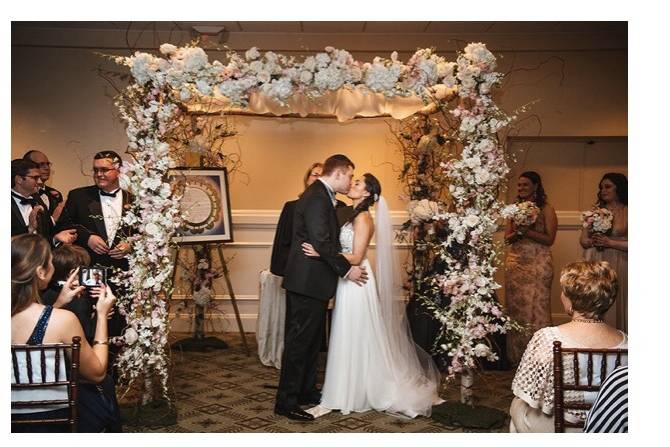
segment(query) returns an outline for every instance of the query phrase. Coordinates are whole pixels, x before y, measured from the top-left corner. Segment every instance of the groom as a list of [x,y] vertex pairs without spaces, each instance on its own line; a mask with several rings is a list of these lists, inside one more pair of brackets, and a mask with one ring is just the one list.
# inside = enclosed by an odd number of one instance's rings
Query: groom
[[[300,405],[319,404],[322,395],[316,387],[316,370],[318,354],[320,350],[328,301],[335,293],[339,276],[361,284],[367,282],[367,274],[364,268],[352,265],[340,254],[339,227],[335,208],[337,202],[334,194],[348,192],[353,175],[354,165],[346,156],[338,154],[330,157],[325,161],[321,177],[306,189],[296,204],[293,225],[292,241],[285,272],[283,286],[286,290],[286,313],[285,336],[280,377],[274,413],[296,420],[309,421],[315,418],[301,409]],[[303,242],[309,242],[319,254],[320,258],[311,258],[304,255],[301,246]]]

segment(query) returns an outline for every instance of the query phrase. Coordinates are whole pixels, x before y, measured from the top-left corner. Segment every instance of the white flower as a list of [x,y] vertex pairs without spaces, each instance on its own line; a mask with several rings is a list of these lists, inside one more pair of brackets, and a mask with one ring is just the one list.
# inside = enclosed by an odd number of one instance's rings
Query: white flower
[[252,72],[257,73],[261,72],[264,68],[265,66],[262,61],[258,60],[254,61],[249,64],[249,68]]
[[368,88],[373,91],[387,94],[387,95],[391,94],[397,83],[400,75],[400,68],[397,64],[387,68],[380,64],[372,64],[367,69],[365,73],[365,83]]
[[132,59],[131,73],[139,85],[144,85],[150,80],[155,70],[154,57],[147,53],[136,52]]
[[479,156],[475,155],[475,156],[470,157],[463,160],[464,164],[469,168],[473,169],[478,168],[481,164],[481,160]]
[[245,56],[246,60],[251,61],[259,58],[260,57],[260,53],[257,47],[253,47],[251,48],[245,52]]
[[311,56],[308,56],[302,64],[302,68],[305,70],[312,72],[315,70],[316,66],[316,61],[315,57]]
[[171,44],[165,43],[161,45],[160,46],[160,50],[161,54],[168,55],[168,56],[173,54],[177,51],[177,47]]
[[126,344],[131,345],[135,343],[138,339],[138,334],[135,329],[131,328],[133,327],[128,327],[125,331],[123,337],[124,339]]
[[343,75],[342,71],[332,66],[330,67],[320,70],[315,74],[314,83],[317,88],[321,90],[337,90],[343,85],[344,81]]
[[122,173],[119,177],[119,187],[123,190],[128,191],[130,187],[131,181],[130,177],[127,175]]
[[309,71],[305,70],[300,73],[300,82],[304,84],[309,84],[311,81],[313,77],[312,73]]
[[326,53],[318,53],[315,58],[315,64],[317,68],[324,68],[328,66],[331,60],[329,55]]
[[291,80],[288,78],[282,78],[277,80],[273,80],[269,83],[263,84],[262,89],[263,93],[277,100],[282,103],[288,99],[291,95],[293,90],[293,86]]
[[426,199],[423,199],[419,201],[411,201],[408,207],[409,214],[411,219],[415,224],[424,221],[430,221],[433,217],[439,213],[439,207],[437,203]]
[[488,356],[490,352],[491,352],[489,347],[485,344],[481,343],[478,343],[474,348],[474,352],[475,356],[480,357],[484,357]]
[[484,66],[487,69],[495,69],[495,56],[486,48],[485,44],[481,43],[470,43],[464,50],[465,57],[469,59],[472,63]]
[[212,88],[206,80],[202,80],[200,79],[196,81],[196,87],[201,94],[207,96],[211,95],[212,91]]
[[491,174],[486,169],[478,168],[475,171],[475,180],[478,184],[482,185],[487,183],[491,178]]
[[154,236],[159,234],[160,232],[161,234],[161,230],[159,226],[153,223],[150,223],[145,226],[145,232],[150,235]]
[[184,66],[186,71],[195,72],[205,67],[208,61],[208,57],[202,48],[196,47],[186,48],[183,57]]
[[463,219],[463,223],[469,227],[473,227],[477,225],[480,221],[480,217],[474,214],[469,214]]
[[155,178],[145,178],[141,183],[142,188],[144,188],[153,190],[157,189],[161,187],[162,183],[161,179]]
[[156,283],[156,282],[155,278],[150,276],[151,277],[146,278],[143,285],[145,289],[146,288],[153,288]]

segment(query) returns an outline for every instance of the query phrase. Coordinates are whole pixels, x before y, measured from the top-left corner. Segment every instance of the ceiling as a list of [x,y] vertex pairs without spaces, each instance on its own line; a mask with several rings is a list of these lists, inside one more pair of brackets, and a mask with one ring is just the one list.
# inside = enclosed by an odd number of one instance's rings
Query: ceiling
[[532,34],[551,33],[591,33],[595,32],[610,33],[627,33],[627,22],[585,22],[573,22],[510,21],[466,22],[426,21],[420,22],[398,21],[360,21],[356,22],[316,21],[294,21],[290,22],[272,21],[175,22],[164,21],[152,22],[86,22],[82,21],[60,22],[18,22],[14,21],[11,27],[24,28],[55,28],[105,30],[124,30],[189,31],[195,26],[225,27],[227,31],[235,33],[278,33],[364,33],[368,34],[409,33],[415,34],[434,33],[444,34],[459,33],[497,34],[502,33],[528,33]]

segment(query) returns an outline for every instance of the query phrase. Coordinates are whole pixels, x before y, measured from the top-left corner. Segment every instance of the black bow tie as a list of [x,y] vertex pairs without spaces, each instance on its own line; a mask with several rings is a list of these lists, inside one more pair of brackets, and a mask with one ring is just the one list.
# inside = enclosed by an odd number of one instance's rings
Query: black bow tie
[[13,192],[12,191],[12,196],[17,198],[20,199],[20,204],[23,205],[29,205],[34,206],[38,203],[37,202],[35,198],[29,197],[27,198]]
[[113,192],[108,193],[100,189],[99,191],[101,196],[114,197],[116,197],[118,192],[121,190],[119,189],[118,189]]

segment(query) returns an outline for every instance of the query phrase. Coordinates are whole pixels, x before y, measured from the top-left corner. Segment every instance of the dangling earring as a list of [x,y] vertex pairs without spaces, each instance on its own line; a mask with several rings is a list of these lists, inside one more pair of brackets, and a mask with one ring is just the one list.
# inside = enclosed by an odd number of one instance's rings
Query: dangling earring
[[574,312],[571,306],[567,311],[568,315],[571,317],[573,316]]

